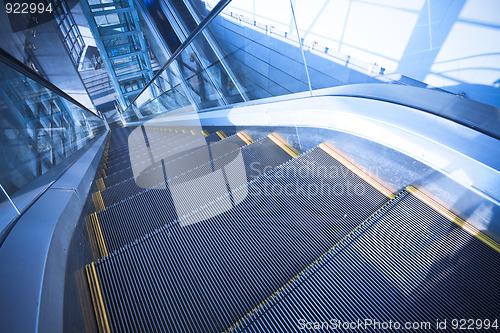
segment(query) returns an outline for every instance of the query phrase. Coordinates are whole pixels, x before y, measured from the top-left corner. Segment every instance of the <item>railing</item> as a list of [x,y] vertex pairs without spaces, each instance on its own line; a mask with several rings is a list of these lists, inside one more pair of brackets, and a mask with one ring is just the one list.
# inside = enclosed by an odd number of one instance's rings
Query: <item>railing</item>
[[82,148],[97,135],[106,131],[106,125],[101,116],[95,114],[4,51],[0,49],[0,107],[1,111],[0,143],[0,236],[4,233],[5,229],[23,210],[46,183],[37,181],[44,175],[67,161],[67,159]]
[[309,91],[324,88],[357,83],[385,83],[403,85],[409,84],[425,87],[423,83],[417,84],[386,74],[384,69],[375,63],[367,63],[332,50],[326,46],[301,38],[299,25],[293,14],[293,2],[286,0],[275,0],[262,10],[291,19],[289,31],[279,30],[272,25],[272,17],[267,25],[249,18],[267,16],[255,8],[244,17],[233,12],[231,8],[250,8],[245,0],[223,0],[210,7],[211,1],[198,3],[182,0],[190,5],[192,14],[204,19],[172,55],[150,82],[139,93],[121,115],[125,123],[147,120],[158,115],[178,109],[196,111],[240,102]]

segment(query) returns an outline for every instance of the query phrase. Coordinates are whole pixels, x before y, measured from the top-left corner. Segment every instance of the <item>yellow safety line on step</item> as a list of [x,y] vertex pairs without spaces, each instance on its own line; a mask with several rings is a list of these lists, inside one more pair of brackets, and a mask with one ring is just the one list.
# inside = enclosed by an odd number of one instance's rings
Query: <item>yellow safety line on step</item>
[[330,144],[325,142],[320,144],[319,147],[320,148],[331,156],[361,178],[387,197],[391,199],[395,197],[394,193],[376,180],[360,169],[355,165],[344,157]]
[[105,210],[105,206],[103,201],[102,196],[100,191],[98,191],[93,194],[92,195],[92,199],[97,213],[98,212],[102,210]]
[[111,332],[111,331],[108,319],[101,290],[94,262],[93,263],[92,261],[91,266],[92,273],[94,277],[94,281],[96,288],[97,294],[97,298],[99,306],[100,312],[103,318],[103,326],[104,332]]
[[205,137],[209,136],[209,134],[206,130],[202,130],[201,132]]
[[194,135],[196,134],[194,130],[190,130],[190,132],[193,136]]
[[500,244],[486,235],[469,223],[459,217],[431,198],[418,189],[412,186],[409,186],[405,189],[409,192],[414,196],[436,211],[449,220],[453,222],[470,234],[486,244],[495,250],[495,251],[500,252]]
[[90,264],[85,266],[85,271],[90,291],[91,296],[91,300],[93,305],[95,315],[98,328],[99,332],[103,332],[103,319],[99,310],[99,308],[97,299],[97,295],[95,284],[93,280],[93,275],[91,272]]
[[184,129],[183,129],[180,131],[184,134],[186,134],[186,130]]
[[99,247],[97,243],[96,234],[93,220],[92,215],[88,215],[90,216],[85,217],[86,226],[88,235],[89,237],[89,241],[94,260],[101,258]]
[[99,191],[103,191],[106,188],[104,183],[103,178],[100,178],[96,180],[96,185]]
[[220,130],[215,133],[223,140],[227,138],[227,135],[221,130]]
[[287,142],[276,133],[273,133],[268,135],[269,140],[270,139],[276,144],[280,147],[291,156],[295,159],[300,154],[296,149],[286,143]]
[[253,143],[253,140],[243,131],[241,131],[237,133],[237,136],[243,141],[247,144],[249,144]]
[[100,250],[101,258],[108,256],[108,252],[105,243],[101,227],[100,226],[99,220],[97,216],[97,213],[93,213],[91,216],[93,217],[93,220],[95,224],[95,232],[98,243]]
[[74,274],[74,278],[78,293],[78,297],[81,311],[82,318],[84,325],[84,332],[91,332],[95,328],[95,324],[92,319],[94,317],[93,314],[95,311],[93,307],[90,291],[88,287],[88,279],[86,275],[86,269],[84,266],[83,268],[76,270]]

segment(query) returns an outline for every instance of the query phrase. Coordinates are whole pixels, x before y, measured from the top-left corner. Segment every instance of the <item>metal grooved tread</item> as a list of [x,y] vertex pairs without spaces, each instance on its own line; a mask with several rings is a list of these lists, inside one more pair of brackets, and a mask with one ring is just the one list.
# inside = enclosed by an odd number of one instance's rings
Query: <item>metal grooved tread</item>
[[[223,331],[269,297],[282,286],[347,235],[387,202],[388,198],[322,150],[317,148],[280,166],[233,192],[234,197],[241,196],[242,202],[230,210],[200,222],[196,218],[203,215],[203,211],[218,211],[224,200],[217,200],[168,228],[164,228],[98,262],[95,266],[111,328],[117,332],[157,331],[196,332],[208,332]],[[308,203],[314,203],[317,209],[306,209]]]
[[[144,148],[144,139],[140,137],[143,145],[138,147],[131,146],[127,146],[119,156],[114,156],[110,155],[108,170],[108,175],[105,180],[106,185],[109,186],[133,177],[131,166],[130,151],[136,148],[140,150],[133,156],[140,161],[149,160],[150,156],[148,150]],[[171,154],[177,151],[181,154],[187,154],[182,150],[186,147],[188,147],[199,141],[200,145],[216,143],[220,138],[217,134],[213,133],[207,137],[196,137],[189,134],[175,133],[173,134],[158,134],[147,141],[163,148],[163,153],[167,153]],[[152,156],[158,160],[162,157],[161,154],[156,154]]]
[[[169,189],[163,185],[163,189],[147,189],[139,188],[133,180],[102,191],[102,197],[107,204],[106,209],[98,212],[97,216],[103,231],[104,241],[110,253],[150,233],[159,228],[170,225],[177,218],[176,211]],[[191,181],[197,179],[213,171],[212,166],[217,170],[225,166],[241,154],[245,170],[240,170],[244,177],[237,177],[231,183],[232,187],[239,186],[254,178],[259,176],[290,159],[290,155],[266,137],[256,142],[249,144],[218,157],[211,161],[206,162],[168,180],[169,185],[174,185]],[[166,184],[163,180],[162,185]]]
[[[290,155],[276,145],[266,137],[254,143],[241,147],[242,155],[248,176],[248,180],[257,177],[290,159]],[[101,193],[104,203],[107,207],[123,200],[158,187],[164,187],[165,181],[163,173],[160,166],[157,173],[155,169],[145,171],[144,177],[149,177],[150,188],[145,188],[137,185],[133,176],[105,188]],[[184,162],[186,165],[177,172],[170,172],[171,176],[168,180],[178,177],[185,179],[183,180],[193,179],[200,176],[204,173],[213,171],[211,165],[212,161],[215,169],[221,168],[235,158],[240,148],[239,144],[238,146],[231,147],[235,149],[220,156],[216,156],[211,160],[198,162],[201,164],[189,164]],[[188,173],[191,177],[185,177]],[[169,166],[168,160],[165,165]]]
[[396,322],[403,326],[407,323],[424,322],[425,331],[437,331],[435,322],[447,320],[449,329],[453,319],[498,319],[500,315],[498,304],[500,297],[500,257],[497,252],[449,220],[405,190],[384,211],[365,224],[363,229],[323,258],[319,264],[295,281],[292,287],[285,290],[285,294],[278,301],[268,305],[259,313],[247,318],[247,323],[236,325],[233,331],[256,332],[268,331],[285,332],[300,332],[305,325],[323,325],[324,330],[330,330],[344,322],[365,323],[365,319],[372,320],[370,325],[344,331],[382,331],[375,323]]
[[[123,169],[105,177],[106,190],[102,194],[106,205],[108,205],[143,191],[144,187],[137,186],[130,165],[130,158],[128,157],[128,163],[126,168],[123,164]],[[147,177],[152,178],[148,181],[155,185],[163,179],[162,163],[157,163],[146,170],[144,170],[140,176],[142,180]],[[194,151],[182,152],[182,146],[177,146],[178,141],[174,141],[171,145],[164,145],[166,151],[170,153],[178,151],[180,152],[178,156],[170,158],[173,160],[176,159],[182,159],[185,155],[192,154],[196,154],[196,150]],[[201,140],[206,143],[205,139],[214,139],[215,141],[207,141],[212,143],[220,138],[215,133],[206,138],[193,138],[189,141],[183,141],[184,145],[188,145]],[[153,158],[160,160],[159,156],[153,156]],[[150,159],[148,155],[146,159]],[[168,160],[165,164],[169,164]],[[184,139],[190,139],[189,137]]]

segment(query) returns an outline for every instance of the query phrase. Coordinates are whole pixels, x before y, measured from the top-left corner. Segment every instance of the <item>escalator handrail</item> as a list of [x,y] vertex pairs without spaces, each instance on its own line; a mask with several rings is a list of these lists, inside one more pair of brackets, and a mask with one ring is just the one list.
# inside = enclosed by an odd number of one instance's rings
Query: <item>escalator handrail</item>
[[84,110],[84,111],[103,119],[103,116],[90,110],[87,108],[53,84],[35,72],[28,68],[28,67],[1,48],[0,49],[0,61],[2,62],[16,71],[36,82],[68,101]]
[[142,89],[131,102],[129,107],[135,103],[136,101],[149,87],[164,71],[180,54],[183,51],[189,46],[192,42],[212,21],[232,0],[220,0],[217,4],[204,19],[183,42],[172,55],[162,67],[146,85]]

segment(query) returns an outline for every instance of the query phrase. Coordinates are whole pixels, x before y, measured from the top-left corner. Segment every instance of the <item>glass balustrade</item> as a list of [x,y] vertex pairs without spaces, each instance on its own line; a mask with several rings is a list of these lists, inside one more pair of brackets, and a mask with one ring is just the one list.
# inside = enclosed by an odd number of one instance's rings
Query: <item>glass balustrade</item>
[[[286,60],[293,62],[288,69],[277,68],[271,64],[279,54],[279,50],[275,50],[277,34],[268,26],[263,32],[260,26],[245,25],[237,18],[231,18],[230,13],[226,10],[213,19],[165,69],[149,85],[122,114],[122,118],[125,123],[149,119],[157,115],[176,110],[201,110],[213,107],[309,90],[308,82],[300,47],[286,54]],[[199,23],[213,8],[207,3],[204,9],[187,4],[193,16]],[[274,2],[275,10],[291,17],[291,7],[289,1],[279,0]],[[232,0],[231,5],[243,5],[244,0]],[[288,39],[298,42],[298,38],[290,35]],[[288,81],[286,86],[280,83],[284,80]],[[188,104],[191,108],[185,108]]]
[[[68,96],[51,89],[51,85],[42,79],[19,63],[17,68],[11,64],[16,62],[3,53],[0,59],[0,134],[0,184],[1,188],[0,203],[0,211],[5,212],[4,208],[11,211],[16,210],[22,211],[22,207],[16,206],[16,196],[31,185],[39,178],[66,160],[77,151],[81,149],[95,137],[107,130],[104,121],[98,116],[83,107]],[[9,214],[0,214],[0,232],[3,226],[1,219],[8,219]]]

